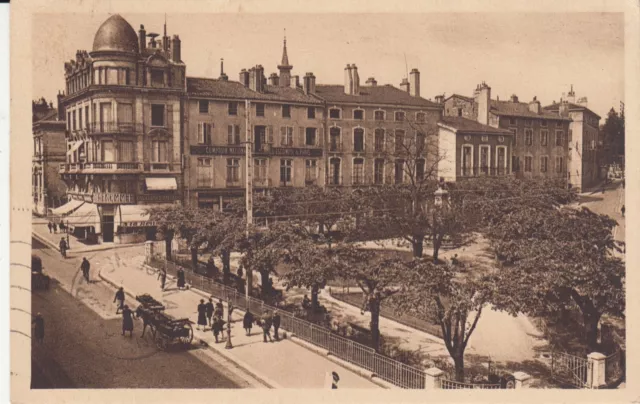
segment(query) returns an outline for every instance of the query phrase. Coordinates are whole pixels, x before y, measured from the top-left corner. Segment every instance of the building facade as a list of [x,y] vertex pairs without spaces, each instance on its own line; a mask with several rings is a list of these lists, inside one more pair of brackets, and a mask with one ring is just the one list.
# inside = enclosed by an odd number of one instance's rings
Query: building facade
[[520,102],[514,94],[509,100],[505,101],[491,99],[491,89],[486,83],[482,83],[475,89],[473,98],[455,94],[443,100],[445,113],[449,116],[466,118],[476,120],[478,123],[513,132],[509,167],[511,172],[520,178],[535,177],[560,178],[569,179],[569,126],[571,118],[543,109],[536,97],[529,103]]
[[40,216],[46,216],[50,209],[56,208],[66,203],[66,186],[58,174],[59,165],[65,162],[66,150],[64,112],[53,107],[53,103],[47,104],[46,100],[42,99],[33,104],[33,122],[32,126],[33,142],[32,175],[32,195],[33,199],[32,212]]
[[156,41],[157,34],[147,34],[142,24],[138,34],[120,15],[113,15],[100,26],[94,38],[92,52],[78,51],[75,60],[65,63],[66,94],[61,101],[66,114],[66,137],[67,141],[66,162],[60,165],[60,173],[67,185],[70,202],[56,213],[64,217],[77,236],[100,242],[120,242],[137,241],[152,236],[153,231],[146,224],[145,209],[154,204],[175,203],[181,200],[182,165],[181,156],[182,105],[186,86],[186,67],[181,58],[181,43],[178,36],[167,37],[165,24],[164,35],[160,41]]
[[576,101],[572,85],[570,92],[562,97],[559,103],[555,103],[544,108],[547,111],[555,113],[571,119],[569,127],[569,177],[571,185],[579,190],[594,186],[598,183],[600,176],[600,163],[598,158],[599,142],[599,124],[601,117],[587,108],[588,102],[586,96]]

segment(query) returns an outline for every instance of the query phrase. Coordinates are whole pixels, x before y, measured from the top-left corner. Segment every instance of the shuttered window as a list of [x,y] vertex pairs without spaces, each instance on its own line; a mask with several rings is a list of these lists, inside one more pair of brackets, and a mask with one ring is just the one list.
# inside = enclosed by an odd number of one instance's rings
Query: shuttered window
[[211,158],[197,158],[197,186],[201,188],[208,188],[213,187],[213,167]]
[[118,106],[118,121],[119,123],[130,124],[133,122],[133,108],[132,104],[127,104],[119,103]]
[[123,162],[134,162],[134,146],[132,141],[118,141],[118,161]]

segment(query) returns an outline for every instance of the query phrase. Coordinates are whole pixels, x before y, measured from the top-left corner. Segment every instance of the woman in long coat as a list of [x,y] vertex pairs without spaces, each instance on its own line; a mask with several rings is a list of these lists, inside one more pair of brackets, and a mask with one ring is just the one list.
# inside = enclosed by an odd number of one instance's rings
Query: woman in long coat
[[217,315],[215,315],[213,320],[212,331],[214,335],[216,343],[218,343],[219,342],[218,337],[223,330],[223,328],[225,323],[222,319],[222,318]]
[[206,306],[204,302],[204,299],[200,299],[200,303],[197,307],[198,316],[197,325],[197,329],[199,330],[201,325],[204,331],[207,325],[206,310]]
[[133,322],[133,312],[130,310],[128,305],[124,305],[124,307],[122,313],[123,317],[122,328],[122,333],[123,337],[125,335],[125,331],[129,331],[130,333],[130,337],[132,337],[133,327],[134,329]]
[[249,337],[251,333],[251,329],[254,321],[254,317],[250,310],[247,310],[243,319],[243,328],[245,329],[247,337],[248,335]]
[[185,274],[183,269],[181,268],[179,268],[177,272],[177,286],[180,290],[181,289],[185,287]]

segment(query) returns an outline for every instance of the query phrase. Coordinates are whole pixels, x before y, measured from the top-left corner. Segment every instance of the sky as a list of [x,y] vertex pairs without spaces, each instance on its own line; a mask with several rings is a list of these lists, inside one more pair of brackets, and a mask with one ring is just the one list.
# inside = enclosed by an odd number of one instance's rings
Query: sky
[[[178,34],[182,42],[182,59],[187,64],[187,76],[218,78],[220,71],[220,58],[224,58],[225,73],[233,80],[237,80],[240,69],[262,64],[266,75],[276,72],[282,53],[282,40],[286,29],[288,53],[293,73],[301,76],[312,71],[318,84],[343,84],[346,63],[357,65],[362,85],[368,77],[375,77],[378,83],[397,86],[410,70],[416,67],[421,73],[421,95],[425,98],[456,93],[471,96],[476,85],[484,81],[492,88],[492,98],[506,99],[513,94],[526,103],[536,96],[543,106],[559,100],[572,84],[577,98],[588,97],[588,107],[604,118],[612,106],[617,110],[624,99],[624,15],[620,13],[485,13],[339,14],[167,14],[168,35]],[[33,56],[33,97],[54,100],[58,90],[64,89],[64,62],[75,57],[76,49],[91,51],[94,34],[109,14],[65,14],[35,14],[32,35]],[[137,31],[142,23],[149,32],[163,33],[164,14],[121,14]]]

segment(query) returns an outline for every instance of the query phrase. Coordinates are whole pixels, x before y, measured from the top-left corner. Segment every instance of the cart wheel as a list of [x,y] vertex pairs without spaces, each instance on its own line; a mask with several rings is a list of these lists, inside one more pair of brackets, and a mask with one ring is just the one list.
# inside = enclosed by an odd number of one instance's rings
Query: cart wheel
[[505,384],[505,389],[515,389],[515,379],[512,377],[508,377]]
[[180,340],[183,345],[187,346],[191,345],[194,336],[193,331],[191,324],[185,324],[184,329],[188,331],[188,334],[180,337]]
[[168,343],[167,345],[167,340],[162,334],[158,333],[157,334],[155,339],[157,348],[162,350],[166,350]]

